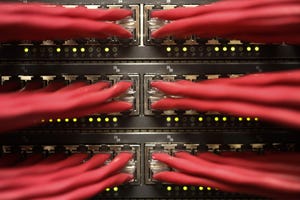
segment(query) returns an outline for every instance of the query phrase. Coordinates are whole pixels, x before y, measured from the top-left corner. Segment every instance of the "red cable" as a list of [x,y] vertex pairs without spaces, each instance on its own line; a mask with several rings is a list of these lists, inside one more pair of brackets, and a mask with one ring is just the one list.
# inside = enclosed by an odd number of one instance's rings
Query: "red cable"
[[3,180],[2,187],[0,187],[0,192],[19,188],[31,187],[34,185],[39,185],[43,183],[48,183],[46,184],[54,183],[59,180],[63,180],[77,175],[96,168],[102,166],[106,160],[110,158],[110,154],[104,153],[102,154],[97,154],[95,155],[87,161],[85,163],[74,166],[67,166],[58,170],[53,170],[43,174],[27,174],[19,176],[18,175],[18,179],[11,179]]
[[[79,153],[81,154],[75,154],[66,159],[53,164],[38,164],[36,165],[13,169],[1,169],[0,172],[0,176],[2,179],[5,178],[10,178],[17,177],[22,175],[26,175],[40,174],[47,173],[76,165],[80,164],[83,160],[87,158],[88,156],[87,154],[83,154]],[[2,185],[1,182],[0,185]]]
[[[158,160],[170,166],[171,167],[181,171],[181,172],[202,177],[212,178],[213,179],[232,184],[237,184],[245,186],[249,186],[257,188],[266,188],[272,190],[277,190],[284,194],[299,195],[300,188],[299,177],[293,177],[285,175],[277,175],[273,173],[262,172],[230,166],[225,166],[212,163],[206,161],[190,155],[190,157],[188,153],[181,152],[176,154],[176,156],[184,157],[184,159],[180,158],[173,157],[167,154],[161,153],[152,155],[153,159]],[[256,178],[259,177],[259,180]]]
[[258,117],[264,120],[288,126],[294,128],[300,128],[300,114],[297,110],[281,108],[281,106],[273,107],[264,105],[260,105],[249,103],[239,102],[224,100],[202,100],[186,98],[174,99],[170,98],[166,98],[156,102],[151,105],[152,109],[161,110],[195,110],[203,112],[210,111],[216,111],[233,115],[237,116],[250,117]]
[[175,82],[169,82],[158,81],[154,82],[151,82],[151,86],[156,88],[166,94],[171,95],[181,96],[193,98],[205,99],[216,100],[221,99],[243,101],[248,102],[252,102],[269,105],[277,105],[293,107],[299,107],[300,98],[299,87],[295,86],[269,86],[267,87],[239,86],[224,84],[225,85],[217,84],[203,84],[195,83],[191,82],[190,84],[182,84]]
[[21,167],[22,168],[29,166],[32,166],[39,162],[39,161],[43,160],[44,157],[43,154],[39,153],[35,153],[35,154],[28,155],[26,159],[21,162],[17,163],[16,165],[17,169]]
[[133,175],[124,173],[118,173],[120,174],[113,175],[103,180],[99,183],[98,182],[84,186],[69,192],[64,193],[60,195],[41,198],[37,198],[46,200],[47,199],[64,200],[83,199],[87,199],[92,197],[108,188],[120,185],[133,179]]
[[31,187],[21,188],[13,190],[6,191],[1,193],[1,198],[6,199],[14,199],[21,198],[26,199],[41,198],[59,194],[66,193],[80,187],[90,184],[98,182],[115,173],[122,169],[132,157],[131,153],[123,152],[116,156],[113,161],[104,167],[86,172],[73,177],[70,177],[66,179],[53,182],[54,183],[47,183],[38,185],[34,185]]
[[64,153],[54,153],[54,154],[49,156],[45,159],[39,162],[39,164],[50,164],[55,163],[64,159],[66,159],[67,155]]

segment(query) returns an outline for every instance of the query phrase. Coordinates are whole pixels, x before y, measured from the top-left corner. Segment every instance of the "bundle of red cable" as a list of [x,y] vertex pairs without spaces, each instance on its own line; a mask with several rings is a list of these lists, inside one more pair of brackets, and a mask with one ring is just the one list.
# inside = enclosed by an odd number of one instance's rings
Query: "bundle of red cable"
[[74,39],[87,37],[96,38],[106,38],[110,36],[116,36],[122,38],[129,38],[133,35],[121,26],[112,22],[129,16],[133,13],[129,10],[123,9],[88,9],[84,7],[66,8],[61,6],[49,5],[34,3],[23,4],[21,3],[0,3],[0,25],[1,29],[0,36],[0,41],[29,40],[39,40],[62,39]]
[[[66,86],[61,82],[52,81],[47,87],[39,89],[38,84],[32,83],[20,91],[0,93],[0,99],[1,103],[0,108],[0,132],[3,132],[19,128],[22,128],[40,123],[42,119],[76,117],[80,117],[91,114],[121,112],[129,110],[132,108],[132,104],[124,101],[112,100],[116,97],[126,92],[130,88],[132,83],[127,81],[122,81],[111,87],[108,82],[99,82],[94,84],[88,85],[84,82],[76,82]],[[2,86],[3,91],[10,91],[11,84]]]
[[278,43],[285,42],[291,44],[300,44],[300,38],[298,37],[300,32],[300,2],[297,0],[225,0],[207,5],[203,5],[191,8],[177,8],[169,10],[153,11],[151,16],[166,20],[175,20],[152,33],[152,37],[157,38],[165,37],[170,35],[181,38],[185,36],[196,35],[203,38],[213,38],[217,36],[222,38],[231,39],[236,39],[253,42],[270,43]]
[[[88,154],[80,153],[72,155],[66,158],[64,154],[55,154],[45,159],[44,160],[40,153],[27,158],[26,160],[8,168],[0,168],[0,175],[1,179],[0,188],[0,193],[1,199],[82,199],[86,199],[94,196],[107,188],[119,185],[131,180],[134,177],[130,174],[120,172],[126,165],[128,161],[132,159],[132,153],[126,152],[120,152],[108,165],[103,165],[112,155],[104,153],[94,155],[90,158],[88,158]],[[4,166],[8,166],[5,158],[0,158],[0,163],[6,163]],[[35,158],[40,157],[40,159]]]
[[153,178],[160,181],[182,185],[207,186],[220,189],[220,190],[228,192],[233,192],[250,194],[278,199],[297,199],[300,194],[300,175],[299,162],[298,158],[300,154],[298,153],[284,153],[269,155],[253,155],[249,157],[241,157],[234,154],[225,156],[221,156],[210,153],[201,153],[196,156],[186,152],[177,152],[174,157],[164,153],[155,153],[152,155],[153,159],[158,160],[177,170],[175,171],[166,171],[157,173],[153,175]]
[[193,82],[184,80],[174,82],[156,81],[151,83],[151,86],[154,87],[168,95],[173,95],[170,97],[164,98],[152,104],[152,109],[163,110],[183,110],[212,111],[217,111],[237,116],[252,117],[258,117],[264,120],[277,123],[295,128],[300,128],[300,70],[292,70],[290,71],[278,72],[255,74],[247,75],[243,77],[235,78],[223,78],[198,82]]

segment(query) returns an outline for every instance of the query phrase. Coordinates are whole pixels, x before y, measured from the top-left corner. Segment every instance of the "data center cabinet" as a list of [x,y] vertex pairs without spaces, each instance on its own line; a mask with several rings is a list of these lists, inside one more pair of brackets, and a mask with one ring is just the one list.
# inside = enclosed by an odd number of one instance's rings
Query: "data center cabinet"
[[151,109],[151,104],[165,96],[150,86],[152,80],[188,80],[197,81],[227,77],[232,78],[251,73],[275,71],[287,69],[296,69],[300,67],[300,47],[283,44],[270,45],[246,42],[238,40],[225,40],[221,38],[200,38],[193,36],[179,40],[169,37],[162,39],[151,39],[151,32],[169,22],[149,17],[153,10],[169,9],[181,6],[194,6],[213,2],[213,0],[182,1],[178,0],[155,0],[146,1],[124,0],[88,0],[84,1],[74,0],[40,0],[40,2],[69,6],[85,6],[91,9],[104,8],[125,8],[133,10],[133,15],[117,22],[134,34],[132,39],[121,39],[113,37],[102,40],[91,38],[86,38],[62,41],[19,41],[0,44],[0,72],[2,85],[12,85],[16,90],[36,81],[44,87],[54,81],[69,84],[79,80],[94,83],[98,81],[107,81],[114,84],[122,80],[132,81],[133,85],[127,93],[117,99],[133,103],[133,108],[125,113],[97,114],[79,118],[60,118],[42,119],[39,126],[20,130],[1,135],[2,155],[18,152],[29,154],[36,150],[51,153],[60,150],[74,152],[110,152],[114,155],[124,149],[134,152],[134,157],[124,170],[135,175],[134,181],[119,187],[108,189],[93,199],[257,199],[261,198],[235,193],[227,193],[213,188],[201,186],[180,186],[160,183],[152,179],[152,174],[169,168],[151,158],[153,152],[162,151],[171,154],[179,150],[186,150],[193,153],[200,151],[220,152],[225,151],[263,151],[267,148],[276,151],[299,151],[299,131],[264,122],[260,118],[231,116],[216,112],[177,111],[171,110],[161,112]]

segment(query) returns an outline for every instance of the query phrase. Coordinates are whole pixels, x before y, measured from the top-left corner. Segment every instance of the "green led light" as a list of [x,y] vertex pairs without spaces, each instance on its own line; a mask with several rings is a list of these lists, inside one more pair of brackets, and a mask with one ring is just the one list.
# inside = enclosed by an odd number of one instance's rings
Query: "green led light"
[[61,48],[56,48],[56,52],[58,53],[61,52]]
[[115,192],[116,192],[120,189],[118,187],[114,187],[113,190]]
[[93,118],[91,117],[87,120],[89,120],[89,122],[93,122]]
[[171,122],[172,118],[170,117],[166,117],[166,121],[169,122]]
[[236,50],[234,46],[233,46],[230,48],[233,53],[235,50]]
[[109,52],[110,50],[107,46],[104,50],[105,52]]
[[85,48],[81,47],[83,48],[80,48],[80,50],[82,53],[85,52]]
[[109,122],[110,119],[107,117],[103,120],[106,122]]
[[107,188],[105,189],[107,193],[108,192],[110,191],[110,188]]
[[29,48],[25,47],[27,48],[24,48],[24,52],[27,53],[29,52]]
[[77,118],[73,118],[73,122],[77,122]]
[[227,121],[227,117],[223,117],[222,119],[224,122]]
[[260,49],[257,45],[254,49],[256,52],[260,50]]
[[251,51],[251,47],[249,45],[246,49],[247,51]]
[[175,122],[179,122],[179,117],[175,117],[174,120]]
[[97,122],[101,122],[101,118],[99,117],[95,120],[97,120]]
[[205,190],[204,189],[204,187],[200,186],[197,188],[201,191]]
[[171,52],[172,48],[171,50],[171,47],[167,47],[166,50],[167,52]]
[[167,186],[166,190],[168,191],[172,191],[172,187],[171,186]]
[[53,123],[53,119],[49,119],[50,124],[52,121]]
[[60,117],[59,119],[58,117],[57,122],[60,123],[61,121]]
[[118,120],[118,118],[117,117],[113,117],[112,120],[112,121],[116,123]]
[[77,52],[77,48],[73,47],[75,48],[72,48],[72,52],[75,53]]
[[239,121],[243,121],[243,118],[241,117],[238,118]]
[[201,122],[203,121],[203,117],[198,117],[198,121]]
[[223,51],[227,51],[227,47],[223,47]]
[[187,47],[183,47],[182,50],[184,52],[186,52],[188,50]]
[[209,187],[205,188],[209,191],[211,190],[211,187]]
[[65,122],[69,122],[69,118],[65,118]]
[[215,47],[214,50],[217,52],[220,50],[219,47]]
[[187,186],[183,186],[182,190],[183,189],[185,191],[189,190],[188,189],[188,187]]
[[216,122],[219,121],[219,117],[215,117],[214,119]]
[[246,118],[247,121],[251,121],[251,118],[249,117]]
[[259,121],[259,118],[255,117],[254,119],[255,121]]

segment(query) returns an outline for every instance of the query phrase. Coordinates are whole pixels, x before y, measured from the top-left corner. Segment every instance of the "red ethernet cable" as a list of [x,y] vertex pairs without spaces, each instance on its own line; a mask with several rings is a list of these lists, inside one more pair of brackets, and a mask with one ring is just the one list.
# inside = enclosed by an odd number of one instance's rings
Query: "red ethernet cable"
[[1,192],[1,198],[6,199],[15,199],[22,198],[26,199],[31,198],[29,199],[38,198],[45,198],[50,196],[57,195],[70,192],[82,187],[105,180],[108,177],[114,174],[123,168],[132,157],[132,153],[122,152],[116,156],[111,163],[101,168],[96,169],[92,170],[70,177],[66,179],[60,180],[53,182],[36,185],[32,185],[31,187],[19,188],[5,191]]
[[[284,42],[292,44],[300,44],[300,39],[297,37],[300,32],[299,26],[300,22],[300,6],[299,1],[293,0],[272,0],[246,1],[238,2],[234,0],[229,1],[222,1],[208,5],[204,5],[193,8],[178,8],[171,10],[153,11],[151,16],[169,20],[176,20],[168,24],[165,25],[156,31],[152,33],[152,37],[159,38],[171,35],[176,37],[181,37],[194,34],[200,37],[207,38],[215,37],[217,36],[230,39],[241,39],[254,42],[275,43],[279,43]],[[274,35],[275,36],[267,37],[270,35]],[[275,29],[277,33],[273,33]],[[240,34],[242,38],[239,38]]]
[[[225,183],[241,185],[241,186],[248,187],[248,186],[259,189],[260,188],[265,188],[269,190],[279,191],[278,194],[299,195],[300,179],[299,175],[295,177],[289,175],[272,173],[268,172],[262,172],[257,170],[253,170],[241,168],[233,166],[226,166],[213,163],[203,160],[184,152],[176,153],[176,158],[164,153],[156,154],[152,155],[153,159],[158,160],[180,171],[191,175],[209,178],[215,180],[221,181]],[[259,177],[259,180],[256,178]]]
[[[27,40],[63,39],[80,38],[85,37],[106,38],[110,36],[117,36],[123,38],[129,38],[133,35],[121,26],[114,23],[109,23],[104,21],[113,21],[125,18],[132,14],[131,10],[119,9],[113,9],[109,10],[99,9],[88,9],[83,7],[71,8],[65,8],[60,6],[37,4],[25,4],[15,3],[9,4],[5,3],[0,5],[0,24],[1,28],[0,39],[2,41]],[[19,34],[21,29],[22,34]]]

